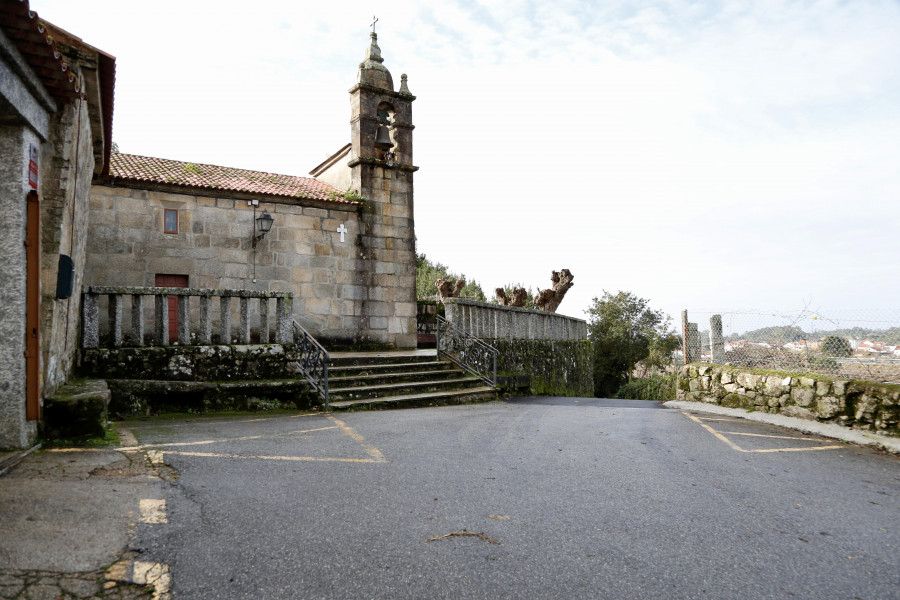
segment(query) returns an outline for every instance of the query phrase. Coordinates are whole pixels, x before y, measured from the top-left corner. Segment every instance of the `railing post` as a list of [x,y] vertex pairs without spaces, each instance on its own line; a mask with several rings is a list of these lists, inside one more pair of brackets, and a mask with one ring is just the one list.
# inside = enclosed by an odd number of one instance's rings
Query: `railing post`
[[207,345],[211,344],[212,323],[212,313],[211,308],[212,298],[207,295],[200,296],[200,316],[199,339],[199,344],[203,345]]
[[239,340],[244,344],[250,344],[249,304],[249,300],[247,296],[243,295],[239,299],[239,311],[240,315],[239,330]]
[[169,330],[168,307],[168,297],[164,294],[155,294],[155,332],[159,345],[166,346],[169,344]]
[[231,296],[220,296],[220,306],[221,338],[220,343],[225,344],[231,344]]
[[177,336],[179,344],[184,345],[190,345],[190,307],[188,295],[178,295],[177,300],[178,328]]
[[83,302],[83,333],[82,344],[84,348],[97,348],[99,345],[99,319],[98,298],[97,294],[93,294],[89,292],[84,295]]
[[113,347],[117,348],[122,346],[122,331],[123,309],[123,296],[120,294],[112,294],[108,296],[108,314],[111,331],[111,339]]
[[144,345],[144,327],[143,314],[144,296],[141,294],[131,294],[131,332],[134,345],[140,347]]
[[261,344],[268,344],[269,342],[268,310],[269,306],[268,298],[264,296],[259,298],[259,335]]

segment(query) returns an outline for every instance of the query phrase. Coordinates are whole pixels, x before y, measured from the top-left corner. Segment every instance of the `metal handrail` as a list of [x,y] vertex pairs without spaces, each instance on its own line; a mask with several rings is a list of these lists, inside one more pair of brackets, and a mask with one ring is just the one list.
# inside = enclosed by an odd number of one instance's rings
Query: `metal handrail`
[[442,354],[465,370],[486,382],[490,387],[496,387],[497,377],[497,359],[499,355],[499,350],[479,339],[468,335],[455,327],[450,322],[437,314],[437,325],[435,329],[437,352],[439,356]]
[[296,321],[293,321],[294,340],[297,347],[298,358],[297,363],[300,370],[312,386],[324,400],[326,411],[330,409],[329,400],[328,367],[331,358],[327,350]]

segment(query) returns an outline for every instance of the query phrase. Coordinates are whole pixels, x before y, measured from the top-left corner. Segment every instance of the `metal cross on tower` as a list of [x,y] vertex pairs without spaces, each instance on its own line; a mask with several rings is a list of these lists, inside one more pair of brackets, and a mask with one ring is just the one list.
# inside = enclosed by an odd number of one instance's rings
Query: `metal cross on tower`
[[375,25],[378,21],[379,19],[375,16],[373,14],[373,21],[370,26],[372,27],[372,32],[375,33]]

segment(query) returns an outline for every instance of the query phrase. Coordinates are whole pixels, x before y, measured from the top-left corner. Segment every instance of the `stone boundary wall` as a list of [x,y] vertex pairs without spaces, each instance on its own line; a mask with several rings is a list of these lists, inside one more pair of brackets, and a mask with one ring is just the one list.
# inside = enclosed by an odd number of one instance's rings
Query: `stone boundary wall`
[[677,400],[701,402],[826,422],[898,436],[900,432],[900,385],[884,384],[834,379],[820,375],[810,374],[801,375],[772,371],[747,370],[723,365],[709,365],[693,363],[679,368],[676,395]]
[[538,310],[502,306],[460,298],[445,298],[444,303],[447,319],[454,327],[470,336],[486,340],[543,340],[548,341],[587,340],[587,324],[584,320]]

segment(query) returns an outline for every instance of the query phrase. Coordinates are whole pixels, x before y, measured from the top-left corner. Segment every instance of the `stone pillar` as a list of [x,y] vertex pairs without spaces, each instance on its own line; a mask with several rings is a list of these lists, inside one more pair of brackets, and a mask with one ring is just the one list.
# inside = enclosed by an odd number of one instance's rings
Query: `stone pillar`
[[709,321],[710,325],[710,334],[711,362],[714,364],[723,364],[726,362],[725,357],[722,318],[719,314],[711,316]]
[[99,318],[98,295],[88,293],[84,295],[83,310],[83,339],[82,344],[84,348],[97,348],[99,345]]
[[696,362],[700,360],[701,356],[701,339],[698,326],[696,323],[688,323],[688,330],[687,341],[688,343],[686,357],[686,362]]
[[292,324],[291,320],[292,302],[292,296],[286,297],[278,297],[276,300],[276,343],[284,344],[292,342]]
[[131,332],[134,346],[141,347],[144,345],[144,325],[143,316],[144,296],[140,294],[133,294],[131,297]]

